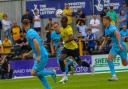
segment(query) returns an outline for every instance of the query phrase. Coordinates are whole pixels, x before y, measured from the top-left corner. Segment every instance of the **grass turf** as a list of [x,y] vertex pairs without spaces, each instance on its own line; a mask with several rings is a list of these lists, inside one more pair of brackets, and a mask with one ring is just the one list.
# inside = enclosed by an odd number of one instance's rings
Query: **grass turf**
[[[56,83],[56,85],[50,77],[48,77],[49,82],[51,85],[53,89],[128,89],[128,73],[124,72],[125,73],[117,73],[119,80],[117,81],[107,81],[108,77],[109,79],[111,75],[109,74],[103,74],[87,75],[78,75],[69,77],[69,81],[65,84]],[[39,79],[35,77],[33,78],[20,79],[6,80],[0,80],[0,89],[46,89],[40,84],[42,83],[38,80]],[[58,77],[58,81],[60,78],[62,77]]]

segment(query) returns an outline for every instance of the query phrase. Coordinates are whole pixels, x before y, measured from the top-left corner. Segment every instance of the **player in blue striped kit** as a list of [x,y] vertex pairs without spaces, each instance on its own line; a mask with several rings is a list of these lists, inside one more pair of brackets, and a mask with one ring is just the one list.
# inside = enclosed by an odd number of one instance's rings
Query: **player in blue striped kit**
[[[50,75],[51,75],[55,82],[56,80],[56,75],[55,71],[51,70],[50,72],[50,70],[46,70],[44,69],[48,61],[48,53],[43,44],[43,42],[39,35],[38,34],[35,30],[30,28],[30,21],[26,19],[24,19],[22,25],[23,23],[23,28],[25,29],[27,33],[26,32],[26,37],[30,46],[31,46],[32,50],[33,53],[35,58],[33,59],[35,59],[33,68],[32,73],[31,71],[32,76],[36,76],[40,79],[42,83],[45,87],[47,89],[52,89],[48,82],[47,81],[45,77],[45,76]],[[29,54],[24,54],[24,57],[30,54],[28,53]]]
[[126,44],[125,43],[120,36],[120,34],[117,27],[113,25],[109,24],[111,23],[111,18],[109,16],[105,16],[104,18],[103,16],[103,23],[106,28],[105,31],[105,37],[104,41],[100,47],[101,50],[102,48],[107,42],[110,37],[112,41],[112,47],[109,53],[107,63],[108,61],[108,65],[110,69],[112,76],[113,77],[109,79],[109,81],[113,81],[118,80],[118,79],[115,72],[113,60],[117,55],[120,55],[122,62],[123,65],[126,66],[127,66],[128,62],[127,57]]

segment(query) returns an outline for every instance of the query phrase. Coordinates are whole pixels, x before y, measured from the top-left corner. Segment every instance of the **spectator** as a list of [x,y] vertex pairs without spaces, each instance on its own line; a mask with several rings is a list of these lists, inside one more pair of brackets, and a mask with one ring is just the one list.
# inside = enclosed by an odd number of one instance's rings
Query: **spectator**
[[82,20],[79,20],[78,25],[77,23],[78,31],[78,32],[82,34],[82,38],[85,39],[87,35],[87,32],[86,34],[87,31],[86,32],[87,27],[85,24],[86,23]]
[[29,10],[26,10],[26,13],[22,16],[21,21],[22,23],[24,19],[28,19],[30,22],[32,28],[33,26],[33,16],[31,15],[30,14]]
[[41,19],[38,11],[36,10],[34,10],[35,15],[34,16],[34,20],[33,18],[34,22],[34,28],[39,34],[40,36],[41,34]]
[[53,27],[53,23],[51,18],[49,18],[48,23],[45,28],[46,32],[47,30],[46,36],[47,40],[46,41],[47,47],[48,45],[48,49],[50,52],[50,47],[51,37],[51,33],[53,30],[52,25]]
[[16,21],[14,21],[13,24],[11,31],[12,36],[15,43],[19,40],[20,40],[21,34],[21,30],[20,26],[18,26]]
[[117,13],[113,10],[113,6],[110,6],[110,10],[107,12],[107,16],[110,16],[112,20],[111,24],[115,25],[118,17]]
[[[11,39],[10,31],[11,29],[11,23],[8,19],[8,18],[7,14],[4,14],[3,17],[2,21],[2,25],[3,29],[2,27],[3,33],[2,34],[3,36],[2,37],[6,36],[10,38]],[[3,39],[2,38],[2,40],[3,40]]]
[[0,53],[3,53],[3,47],[1,39],[0,42]]
[[101,19],[102,22],[103,17],[107,15],[108,9],[107,7],[104,7],[103,11],[100,15]]
[[125,12],[122,10],[121,9],[119,16],[119,21],[118,21],[120,26],[120,30],[123,29],[124,24],[126,26],[127,25],[126,16]]
[[87,42],[88,47],[87,48],[89,49],[87,49],[90,55],[91,54],[92,54],[95,48],[95,34],[93,33],[91,28],[88,28],[87,32],[88,30],[87,34],[87,38],[88,44]]
[[7,54],[11,53],[12,45],[12,43],[6,35],[3,42],[3,45],[4,53],[8,53]]
[[80,9],[77,10],[76,20],[76,24],[78,24],[78,22],[82,20],[82,22],[83,20],[85,24],[86,20],[85,13],[82,13],[84,12]]
[[93,15],[93,17],[90,21],[90,26],[92,30],[92,33],[94,33],[96,37],[96,39],[99,39],[101,35],[100,32],[100,20],[96,18],[96,15]]
[[12,79],[13,75],[13,69],[11,69],[11,67],[7,59],[4,59],[0,58],[0,71],[1,79]]
[[22,55],[22,54],[30,51],[31,49],[29,45],[28,44],[27,39],[23,36],[22,35],[18,41],[17,41],[16,45],[18,46],[17,50],[16,50],[18,55]]
[[69,5],[70,4],[65,3],[65,7],[63,11],[63,16],[67,16],[68,20],[68,25],[71,25],[72,23],[72,11]]

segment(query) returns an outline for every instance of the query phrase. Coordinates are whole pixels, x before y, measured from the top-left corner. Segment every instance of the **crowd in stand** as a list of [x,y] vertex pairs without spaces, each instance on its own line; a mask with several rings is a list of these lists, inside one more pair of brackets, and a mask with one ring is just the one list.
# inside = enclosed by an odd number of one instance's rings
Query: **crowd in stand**
[[[84,54],[93,54],[98,53],[98,49],[99,45],[102,41],[102,39],[104,35],[104,26],[102,26],[102,20],[103,16],[110,16],[112,20],[111,24],[115,25],[119,28],[122,38],[127,42],[128,40],[124,38],[127,36],[128,36],[128,31],[127,27],[128,21],[128,8],[127,4],[124,4],[120,10],[119,14],[118,14],[114,11],[113,6],[108,7],[104,7],[104,10],[98,15],[93,15],[91,19],[90,19],[88,24],[87,20],[86,13],[80,9],[77,10],[77,13],[74,21],[72,14],[72,10],[69,5],[70,4],[65,4],[65,7],[63,11],[63,16],[67,16],[68,20],[68,25],[70,25],[73,27],[75,34],[80,36],[76,39],[79,40],[78,38],[81,38],[81,43],[83,44],[83,48]],[[25,36],[26,33],[24,29],[22,29],[22,26],[19,26],[16,21],[11,22],[8,18],[8,15],[4,13],[3,18],[0,23],[1,32],[0,49],[1,47],[0,53],[9,54],[14,53],[15,55],[13,56],[18,56],[19,58],[22,54],[23,53],[30,51],[31,49],[28,44],[26,39]],[[53,31],[53,26],[54,20],[53,22],[52,18],[49,18],[46,26],[41,29],[42,28],[41,23],[41,18],[37,10],[34,11],[34,16],[32,16],[29,12],[27,9],[24,15],[22,15],[21,24],[24,19],[29,19],[31,23],[31,27],[35,29],[39,34],[40,35],[45,33],[41,33],[41,30],[45,30],[46,32],[46,41],[44,42],[49,52],[49,54],[53,55],[55,55],[51,53],[51,49],[50,45],[51,41],[51,34],[54,30]],[[104,53],[108,52],[111,47],[111,38],[110,40],[104,49],[103,53]],[[75,25],[74,23],[75,21]]]

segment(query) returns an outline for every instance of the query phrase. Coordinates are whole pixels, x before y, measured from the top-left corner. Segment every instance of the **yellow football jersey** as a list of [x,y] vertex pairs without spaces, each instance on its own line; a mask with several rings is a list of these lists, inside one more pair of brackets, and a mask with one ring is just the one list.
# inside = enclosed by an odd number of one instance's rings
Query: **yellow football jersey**
[[[61,28],[60,30],[61,34],[61,36],[64,42],[66,42],[68,39],[69,35],[72,35],[73,33],[72,27],[69,25],[65,28]],[[77,44],[74,40],[70,42],[64,44],[64,46],[66,49],[70,49],[73,50],[78,48],[78,45]]]

